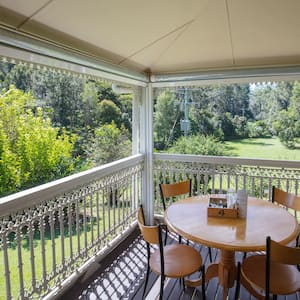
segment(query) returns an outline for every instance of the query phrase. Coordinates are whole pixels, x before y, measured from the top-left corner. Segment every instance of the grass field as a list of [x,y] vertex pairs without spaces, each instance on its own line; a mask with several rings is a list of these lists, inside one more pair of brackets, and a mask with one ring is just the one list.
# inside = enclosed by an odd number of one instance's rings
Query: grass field
[[[49,282],[49,286],[55,286],[55,280],[59,280],[55,274],[60,265],[62,266],[64,262],[70,261],[72,256],[76,256],[86,248],[85,244],[92,245],[92,238],[101,240],[104,247],[108,239],[110,239],[114,233],[113,227],[115,226],[114,221],[116,218],[117,225],[123,221],[132,213],[130,204],[126,204],[126,207],[115,208],[115,209],[104,206],[104,212],[100,207],[99,216],[99,229],[100,237],[98,237],[98,230],[96,221],[87,221],[85,229],[83,224],[80,225],[80,233],[78,237],[76,224],[74,223],[71,234],[72,238],[70,236],[68,224],[65,224],[64,231],[64,240],[61,239],[60,229],[56,228],[54,234],[53,243],[49,231],[45,231],[45,241],[43,249],[38,228],[35,232],[33,244],[34,258],[31,257],[28,232],[22,234],[22,238],[20,250],[19,251],[15,240],[15,236],[8,241],[9,246],[7,250],[7,254],[9,262],[9,274],[11,282],[11,293],[14,299],[19,299],[20,285],[18,265],[20,265],[18,250],[22,258],[22,265],[23,277],[25,288],[32,293],[32,264],[34,260],[34,267],[36,282],[37,285],[43,283],[43,253],[45,256],[45,271],[48,277],[52,276],[56,279]],[[0,263],[0,295],[0,300],[7,298],[6,291],[6,283],[3,276],[5,276],[5,267],[4,263]],[[0,247],[0,261],[3,262],[5,253]],[[55,248],[55,265],[53,265],[53,244]],[[93,216],[96,216],[96,203],[93,206]],[[64,259],[62,262],[62,245],[64,249]],[[70,246],[70,237],[72,242],[72,255]],[[122,225],[116,228],[116,232],[121,229]],[[86,250],[91,255],[93,255],[92,250]],[[39,298],[36,293],[32,298]]]
[[227,153],[226,155],[231,156],[249,158],[257,158],[279,160],[300,160],[300,146],[293,150],[287,148],[280,142],[278,138],[254,138],[252,139],[242,139],[230,141],[225,141],[225,146]]

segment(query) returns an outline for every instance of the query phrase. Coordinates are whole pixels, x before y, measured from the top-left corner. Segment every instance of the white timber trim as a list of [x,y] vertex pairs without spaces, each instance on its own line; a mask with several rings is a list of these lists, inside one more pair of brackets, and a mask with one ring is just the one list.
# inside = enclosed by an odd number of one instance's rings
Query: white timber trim
[[153,224],[154,218],[153,188],[153,91],[152,86],[150,83],[144,90],[142,99],[141,114],[141,135],[140,139],[141,143],[141,153],[144,154],[145,159],[144,162],[144,175],[142,185],[143,192],[142,197],[142,202],[144,209],[146,221],[149,224]]

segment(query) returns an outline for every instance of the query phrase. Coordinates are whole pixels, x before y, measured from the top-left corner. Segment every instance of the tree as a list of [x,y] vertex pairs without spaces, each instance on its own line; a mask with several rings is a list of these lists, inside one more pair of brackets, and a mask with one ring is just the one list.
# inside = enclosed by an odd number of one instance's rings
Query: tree
[[204,136],[209,135],[214,136],[220,140],[222,140],[224,135],[222,130],[220,127],[220,123],[218,117],[214,114],[204,109],[196,109],[198,108],[192,106],[190,110],[190,116],[191,122],[192,134],[197,135],[195,134],[206,135]]
[[300,113],[300,83],[295,81],[293,88],[290,106],[289,106],[287,111],[283,109],[280,113],[278,120],[274,122],[274,127],[276,130],[281,141],[289,148],[295,148],[296,144],[300,142],[300,121],[299,117]]
[[113,121],[118,128],[122,127],[121,126],[122,120],[122,116],[120,108],[112,101],[110,100],[102,100],[99,104],[98,112],[98,116],[101,123],[102,124],[109,124]]
[[99,127],[100,123],[99,111],[98,96],[98,92],[96,86],[94,82],[88,82],[84,85],[84,89],[82,94],[82,98],[83,106],[78,117],[79,117],[79,120],[83,127],[85,127],[88,131],[88,128],[94,128]]
[[7,92],[3,91],[0,95],[0,167],[1,171],[0,180],[0,192],[4,194],[12,192],[41,183],[68,175],[74,170],[74,162],[72,155],[75,140],[75,136],[70,137],[62,130],[51,127],[51,119],[43,119],[43,112],[41,108],[34,109],[34,101],[32,95],[11,87]]
[[122,119],[122,123],[129,132],[131,138],[132,130],[132,111],[133,95],[131,94],[121,94],[119,98],[121,105]]
[[7,88],[9,88],[10,83],[4,83],[5,80],[7,75],[14,66],[14,64],[4,61],[0,61],[0,85],[1,89],[6,87],[4,86],[7,85],[8,85]]
[[234,137],[236,133],[235,128],[233,123],[233,119],[231,114],[229,112],[225,112],[224,114],[220,116],[219,120],[221,124],[221,130],[223,131],[224,137],[228,139],[229,138]]
[[154,111],[155,109],[154,116],[154,138],[157,145],[160,144],[160,149],[163,149],[175,139],[180,135],[180,116],[182,116],[182,113],[179,108],[179,101],[175,97],[170,91],[163,91],[158,97],[155,106]]
[[233,123],[235,132],[235,136],[242,138],[246,138],[249,136],[249,132],[248,123],[246,117],[236,115],[233,119]]
[[99,102],[106,99],[110,100],[113,102],[120,108],[121,104],[119,100],[118,96],[112,89],[111,84],[105,82],[99,81],[93,81],[93,80],[90,82],[94,82],[97,90],[97,94],[99,101]]
[[19,171],[20,165],[19,167],[19,162],[17,159],[17,155],[11,151],[10,143],[8,137],[5,132],[3,126],[3,122],[0,121],[0,195],[4,195],[9,192],[13,192],[17,190],[21,185],[21,179]]
[[104,124],[110,124],[113,120],[118,128],[125,127],[131,135],[131,124],[132,112],[127,110],[132,110],[132,96],[121,97],[113,91],[111,84],[100,81],[92,80],[87,80],[76,75],[58,70],[38,67],[29,68],[26,64],[11,65],[3,62],[0,70],[5,78],[5,87],[10,83],[18,84],[23,90],[31,90],[33,95],[37,101],[35,101],[36,107],[41,106],[43,110],[44,117],[48,116],[51,120],[53,126],[66,129],[69,133],[78,135],[75,147],[76,154],[81,156],[81,160],[84,168],[85,152],[85,145],[90,143],[95,137],[95,129]]
[[33,79],[34,84],[33,87],[33,94],[39,101],[41,106],[49,108],[48,110],[48,114],[51,119],[52,123],[55,127],[64,127],[70,132],[78,132],[77,129],[81,127],[81,123],[79,120],[80,113],[83,104],[82,99],[84,80],[73,74],[65,73],[50,69],[39,69],[34,72]]
[[13,85],[17,88],[25,92],[28,92],[32,90],[33,83],[32,80],[33,73],[33,69],[31,68],[26,64],[18,63],[20,64],[13,65],[13,67],[8,69],[10,71],[5,74],[5,78],[3,82],[3,87],[7,89],[12,85]]
[[249,109],[249,84],[233,84],[231,85],[213,85],[197,87],[192,87],[190,90],[191,97],[190,106],[190,118],[192,122],[192,134],[214,135],[219,139],[230,138],[236,135],[236,132],[233,127],[234,127],[233,119],[237,116],[251,118],[251,113]]
[[276,83],[276,89],[277,101],[281,111],[282,109],[287,110],[288,106],[289,106],[291,97],[292,97],[293,89],[294,82],[288,82],[282,81],[284,82],[280,82]]
[[125,157],[131,155],[131,143],[128,138],[128,134],[127,130],[122,126],[120,130],[113,121],[109,124],[105,124],[95,130],[95,137],[86,148],[88,158],[94,166],[103,164],[111,162]]
[[287,110],[289,106],[292,94],[293,82],[273,82],[271,83],[266,83],[256,84],[252,86],[250,97],[250,108],[254,116],[256,121],[260,121],[260,124],[264,123],[263,127],[268,127],[271,134],[274,134],[273,122],[277,120],[281,110]]

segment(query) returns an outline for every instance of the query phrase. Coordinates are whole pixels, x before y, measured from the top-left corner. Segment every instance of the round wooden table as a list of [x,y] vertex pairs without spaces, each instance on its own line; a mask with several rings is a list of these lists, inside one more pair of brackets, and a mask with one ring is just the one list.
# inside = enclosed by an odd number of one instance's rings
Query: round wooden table
[[[202,195],[180,200],[171,205],[165,212],[165,221],[169,229],[179,234],[187,239],[203,245],[220,249],[220,262],[209,265],[206,271],[206,282],[214,277],[218,277],[220,283],[223,288],[223,299],[227,299],[228,289],[233,287],[236,276],[235,251],[240,251],[245,252],[265,250],[266,244],[266,237],[270,235],[273,240],[283,244],[287,244],[295,239],[299,232],[299,227],[295,217],[284,209],[268,201],[248,197],[247,219],[237,218],[207,217],[207,210],[210,195]],[[194,286],[201,284],[201,280],[187,281],[187,284]]]

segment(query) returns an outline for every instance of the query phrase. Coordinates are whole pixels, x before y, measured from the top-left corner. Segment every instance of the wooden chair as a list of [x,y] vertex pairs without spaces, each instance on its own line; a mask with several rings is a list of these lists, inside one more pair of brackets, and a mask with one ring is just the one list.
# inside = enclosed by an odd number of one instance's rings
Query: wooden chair
[[[274,186],[272,188],[272,202],[280,205],[285,207],[285,208],[293,210],[296,220],[297,218],[297,213],[300,213],[300,196],[296,196],[296,195],[286,192]],[[299,246],[299,234],[296,240],[296,246]]]
[[[295,266],[300,263],[300,248],[285,246],[274,241],[269,237],[266,238],[266,254],[262,255],[256,255],[250,256],[244,260],[242,264],[238,263],[238,276],[241,275],[240,282],[252,295],[258,299],[270,299],[270,294],[273,294],[273,299],[277,299],[277,295],[287,295],[295,293],[300,290],[300,273]],[[239,299],[239,292],[240,286],[237,284],[235,299]]]
[[[170,198],[179,196],[184,195],[188,195],[190,198],[192,195],[192,180],[190,179],[188,180],[170,184],[159,184],[161,196],[164,212],[167,208],[166,203],[167,199]],[[210,262],[212,262],[212,256],[211,249],[210,247],[208,248],[209,254]],[[181,236],[179,236],[179,242],[181,242]],[[167,234],[166,232],[166,236],[167,238]]]
[[[164,282],[166,277],[173,278],[184,279],[184,277],[188,276],[200,270],[202,271],[202,291],[203,299],[205,299],[205,268],[202,262],[202,257],[198,251],[190,246],[182,244],[173,244],[164,246],[162,239],[162,233],[160,225],[149,226],[145,225],[145,220],[142,206],[139,207],[138,214],[138,224],[144,239],[147,245],[147,270],[144,289],[142,299],[144,298],[149,277],[150,268],[156,274],[161,276],[160,296],[159,300],[163,300]],[[155,251],[151,253],[150,244],[152,244],[159,246]]]
[[192,193],[192,180],[190,179],[188,180],[170,184],[159,184],[161,196],[164,212],[166,209],[166,202],[168,198],[175,197],[186,194],[190,197],[191,197]]

